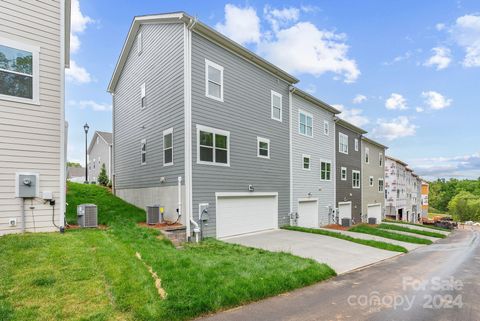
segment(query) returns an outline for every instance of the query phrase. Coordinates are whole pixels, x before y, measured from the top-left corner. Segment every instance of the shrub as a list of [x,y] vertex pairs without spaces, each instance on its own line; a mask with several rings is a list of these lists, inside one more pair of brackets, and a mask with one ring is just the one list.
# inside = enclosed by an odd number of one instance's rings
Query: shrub
[[103,186],[107,186],[109,179],[107,175],[105,163],[103,163],[101,169],[100,173],[98,177],[98,183]]
[[455,220],[464,221],[480,221],[480,197],[468,192],[463,191],[458,194],[453,198],[451,200],[448,205],[449,212],[450,212]]

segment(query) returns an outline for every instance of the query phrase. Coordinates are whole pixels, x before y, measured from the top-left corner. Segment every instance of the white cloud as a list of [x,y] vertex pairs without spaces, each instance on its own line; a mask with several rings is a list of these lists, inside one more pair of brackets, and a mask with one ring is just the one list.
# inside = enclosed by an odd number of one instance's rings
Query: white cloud
[[92,100],[83,100],[79,101],[71,100],[68,103],[69,106],[76,107],[82,109],[90,109],[94,111],[111,111],[112,109],[112,104],[98,103]]
[[457,44],[465,50],[465,56],[462,64],[466,67],[480,67],[480,15],[474,15],[465,15],[460,17],[456,19],[456,24],[449,30]]
[[327,72],[332,72],[340,76],[343,76],[346,83],[351,83],[356,81],[360,73],[355,60],[348,58],[348,45],[345,44],[345,35],[319,29],[313,24],[309,22],[300,22],[288,28],[281,29],[275,33],[273,39],[266,40],[259,44],[259,52],[269,60],[291,73],[305,73],[319,76]]
[[317,88],[316,87],[314,84],[309,84],[305,89],[306,92],[312,95],[315,93]]
[[386,108],[392,110],[403,110],[408,109],[407,105],[406,104],[406,99],[401,95],[397,93],[392,93],[388,99],[386,100],[385,105]]
[[332,105],[332,106],[342,112],[339,115],[339,117],[346,121],[350,122],[356,126],[361,127],[369,123],[369,119],[365,116],[361,114],[364,112],[360,109],[348,109],[343,106],[344,105],[338,104],[337,104]]
[[376,137],[385,139],[391,141],[396,139],[415,135],[417,126],[411,123],[407,117],[403,116],[398,117],[390,120],[386,120],[382,119],[377,120],[377,127],[372,131],[372,135]]
[[441,31],[445,29],[446,27],[447,26],[443,23],[437,23],[435,26],[435,28],[439,31]]
[[264,9],[264,15],[266,19],[271,25],[274,32],[277,32],[280,27],[285,25],[289,23],[298,21],[300,14],[300,8],[292,7],[280,9],[272,8],[267,4]]
[[215,27],[218,31],[237,42],[241,44],[254,43],[258,43],[261,37],[260,24],[260,20],[257,15],[256,10],[252,7],[246,7],[242,8],[231,4],[225,4],[225,23],[218,23]]
[[72,53],[77,52],[81,44],[78,35],[79,34],[83,33],[88,24],[95,22],[92,18],[86,16],[81,12],[79,0],[73,0],[71,4],[71,40],[70,49]]
[[92,77],[86,69],[82,67],[77,65],[77,64],[74,60],[70,60],[70,68],[65,70],[65,76],[67,80],[72,82],[81,84],[88,83],[92,81]]
[[395,57],[393,60],[389,61],[383,63],[383,65],[389,66],[402,61],[408,60],[413,56],[413,52],[412,51],[408,51],[403,54]]
[[441,70],[447,68],[451,62],[452,58],[451,57],[451,52],[449,48],[443,47],[436,47],[432,49],[432,50],[434,54],[426,61],[425,60],[424,66],[435,67],[436,67],[437,70]]
[[359,104],[368,99],[367,98],[366,96],[361,94],[357,94],[352,101],[355,104]]
[[416,112],[420,113],[423,112],[424,112],[424,108],[420,107],[416,107]]
[[418,174],[430,179],[443,178],[470,178],[477,179],[480,175],[480,153],[474,153],[470,155],[466,155],[447,157],[437,157],[413,159],[408,163],[413,166]]
[[426,92],[422,92],[422,96],[425,100],[424,101],[425,103],[430,109],[437,110],[443,109],[451,105],[453,99],[449,99],[437,92],[433,91],[428,91]]

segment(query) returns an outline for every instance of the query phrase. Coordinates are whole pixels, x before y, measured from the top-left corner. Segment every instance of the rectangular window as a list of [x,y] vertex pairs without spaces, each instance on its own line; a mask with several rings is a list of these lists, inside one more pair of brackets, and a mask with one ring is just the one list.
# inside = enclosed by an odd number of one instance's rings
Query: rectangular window
[[223,102],[223,71],[224,71],[223,67],[206,59],[205,61],[206,71],[205,69],[206,89],[206,96],[213,99]]
[[359,149],[359,140],[357,139],[355,139],[354,144],[355,142],[355,146],[353,147],[355,147],[355,151],[358,151]]
[[327,135],[328,137],[329,133],[329,122],[326,120],[324,120],[324,135]]
[[197,140],[198,144],[197,155],[197,163],[201,164],[205,164],[225,166],[229,166],[229,159],[230,141],[229,143],[230,132],[199,125],[197,125]]
[[146,163],[146,139],[142,139],[141,142],[141,165],[147,164]]
[[257,156],[263,158],[270,158],[270,143],[269,139],[258,137],[257,138]]
[[271,93],[271,118],[278,121],[282,122],[282,95],[272,90]]
[[0,99],[10,100],[20,102],[39,104],[39,99],[38,91],[39,85],[38,77],[39,71],[39,48],[0,38]]
[[339,133],[339,152],[341,153],[348,154],[348,136],[342,133]]
[[379,166],[382,167],[384,163],[383,154],[384,153],[379,153]]
[[360,188],[360,171],[354,170],[352,170],[352,187],[355,188]]
[[365,148],[365,163],[368,164],[369,164],[369,148]]
[[373,187],[374,185],[374,178],[375,177],[371,176],[369,178],[369,186]]
[[304,155],[306,154],[302,155],[302,165],[304,170],[310,170],[310,155]]
[[169,128],[171,129],[164,130],[163,133],[163,144],[164,166],[174,165],[173,164],[173,128]]
[[347,168],[345,167],[341,167],[341,180],[346,181],[347,179]]
[[142,33],[140,33],[142,32],[138,33],[137,38],[137,52],[139,56],[142,52],[143,48]]
[[323,181],[330,181],[331,179],[331,161],[323,160],[322,160],[320,164],[320,179]]
[[146,86],[144,82],[141,86],[141,107],[144,108],[146,107]]
[[312,137],[313,135],[313,116],[310,114],[303,111],[299,111],[299,133],[305,136]]

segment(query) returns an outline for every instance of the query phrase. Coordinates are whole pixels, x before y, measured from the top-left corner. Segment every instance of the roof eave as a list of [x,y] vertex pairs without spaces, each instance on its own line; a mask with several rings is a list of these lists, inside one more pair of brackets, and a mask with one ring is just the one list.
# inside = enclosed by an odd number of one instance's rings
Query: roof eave
[[363,129],[352,124],[338,117],[336,117],[336,123],[351,130],[359,134],[363,134],[362,135],[367,133],[367,131],[363,130]]
[[371,144],[376,145],[376,146],[384,149],[387,150],[389,147],[382,144],[367,137],[366,136],[362,136],[362,139],[366,141]]
[[306,100],[330,112],[336,115],[341,113],[342,112],[335,108],[315,97],[300,89],[296,87],[293,87],[292,93],[297,95]]

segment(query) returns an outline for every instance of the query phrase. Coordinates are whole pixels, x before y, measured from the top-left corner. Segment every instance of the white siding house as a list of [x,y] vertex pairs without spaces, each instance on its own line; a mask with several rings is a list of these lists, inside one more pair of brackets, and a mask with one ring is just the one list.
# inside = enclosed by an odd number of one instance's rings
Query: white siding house
[[[70,2],[61,0],[39,1],[31,0],[21,1],[0,1],[0,168],[0,235],[20,232],[24,230],[31,232],[52,231],[63,225],[65,206],[65,145],[66,125],[64,119],[64,68],[68,66],[70,11]],[[25,199],[25,210],[22,211],[23,198],[18,197],[17,177],[23,173],[29,173],[26,180],[20,180],[20,184],[36,193],[35,197]],[[47,202],[43,199],[52,199]]]
[[297,213],[298,217],[296,224],[305,227],[317,227],[333,223],[332,211],[335,206],[335,125],[334,116],[340,112],[327,104],[296,88],[293,88],[292,99],[292,121],[291,136],[292,152],[291,161],[292,183],[292,212]]

